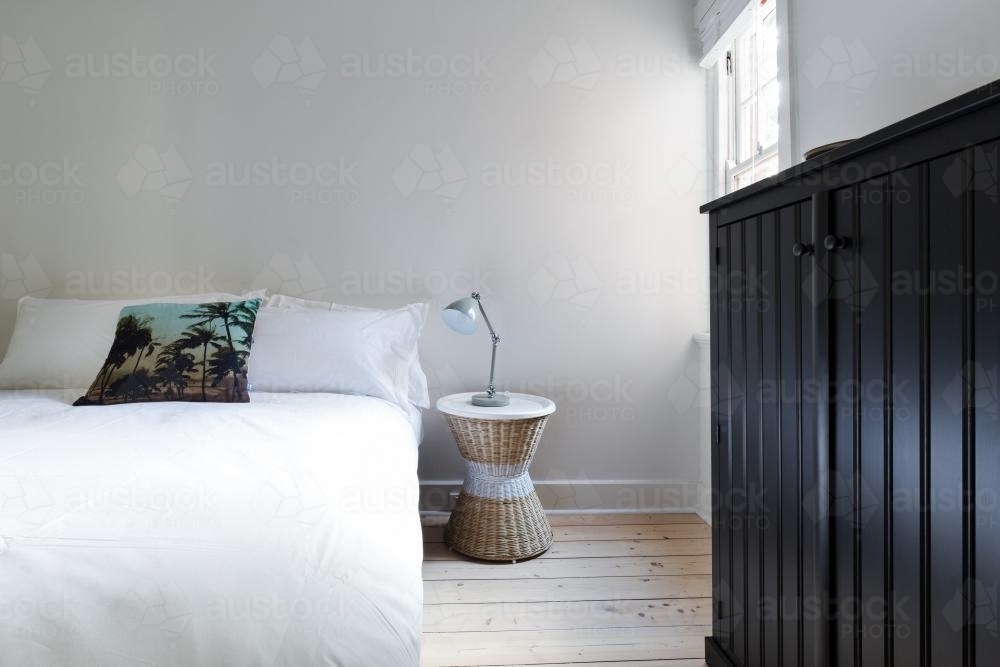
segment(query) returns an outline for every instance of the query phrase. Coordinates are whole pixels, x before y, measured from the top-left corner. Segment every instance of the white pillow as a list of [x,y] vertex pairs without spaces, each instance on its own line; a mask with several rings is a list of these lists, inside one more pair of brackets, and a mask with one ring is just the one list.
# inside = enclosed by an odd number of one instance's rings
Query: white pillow
[[426,375],[420,363],[418,340],[427,317],[428,305],[424,303],[411,304],[394,309],[376,309],[319,301],[302,299],[285,295],[273,295],[268,297],[261,311],[267,317],[267,308],[291,310],[312,310],[350,312],[362,312],[392,314],[404,313],[406,317],[394,317],[391,321],[405,325],[406,341],[401,343],[400,354],[407,356],[409,364],[408,387],[408,403],[421,408],[430,408],[430,401]]
[[15,327],[5,356],[0,366],[0,389],[58,389],[87,387],[100,370],[113,342],[120,310],[127,306],[151,303],[196,303],[239,300],[247,298],[264,298],[264,290],[244,295],[217,293],[124,300],[42,299],[26,296],[18,301]]
[[258,313],[248,367],[250,387],[252,392],[326,392],[369,395],[392,402],[411,412],[414,407],[428,407],[415,404],[410,400],[410,383],[413,352],[426,316],[426,305],[417,305],[395,310],[322,310],[315,308],[284,308],[262,307]]

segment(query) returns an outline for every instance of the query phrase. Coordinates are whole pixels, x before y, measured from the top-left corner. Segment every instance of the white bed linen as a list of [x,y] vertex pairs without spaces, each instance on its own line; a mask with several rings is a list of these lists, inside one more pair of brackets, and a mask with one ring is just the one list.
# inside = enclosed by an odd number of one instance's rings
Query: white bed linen
[[79,394],[0,391],[0,663],[25,666],[214,665],[369,665],[418,665],[422,603],[422,545],[417,506],[417,437],[401,409],[379,399],[331,394],[254,394],[250,404],[161,403],[72,408],[68,403]]

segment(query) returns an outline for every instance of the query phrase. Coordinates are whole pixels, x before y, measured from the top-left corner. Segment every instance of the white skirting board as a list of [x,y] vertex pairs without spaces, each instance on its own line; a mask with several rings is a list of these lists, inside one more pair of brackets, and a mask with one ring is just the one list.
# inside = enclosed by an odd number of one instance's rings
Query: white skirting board
[[[535,487],[544,508],[553,513],[655,513],[660,512],[695,513],[710,523],[708,496],[697,482],[654,480],[567,480],[557,481],[536,482]],[[452,494],[457,493],[461,486],[461,480],[430,480],[421,482],[420,507],[422,511],[437,512],[450,510],[452,502]]]

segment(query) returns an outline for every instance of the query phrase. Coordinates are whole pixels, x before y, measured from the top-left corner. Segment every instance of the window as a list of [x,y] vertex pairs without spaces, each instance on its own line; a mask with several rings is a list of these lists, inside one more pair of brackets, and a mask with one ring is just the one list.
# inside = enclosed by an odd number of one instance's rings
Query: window
[[724,192],[730,192],[777,173],[779,169],[779,121],[778,38],[776,7],[778,0],[753,0],[746,26],[720,55],[716,65],[716,78],[719,83],[717,96],[719,117],[717,149],[720,167],[719,176],[725,181]]

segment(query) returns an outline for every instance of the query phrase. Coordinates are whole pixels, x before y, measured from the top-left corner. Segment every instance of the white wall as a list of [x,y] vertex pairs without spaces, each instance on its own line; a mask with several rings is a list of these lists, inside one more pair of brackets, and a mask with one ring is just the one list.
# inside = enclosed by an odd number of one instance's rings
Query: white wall
[[[793,124],[792,158],[798,162],[805,150],[836,140],[857,138],[1000,77],[1000,4],[994,0],[961,0],[955,3],[938,0],[789,0],[790,71]],[[840,77],[833,66],[840,61],[846,64],[850,73]]]
[[[349,303],[386,305],[426,299],[439,306],[475,288],[482,290],[504,343],[499,356],[499,383],[551,396],[559,405],[533,469],[538,479],[598,492],[602,504],[628,506],[616,483],[643,489],[631,506],[690,505],[661,495],[661,488],[688,488],[699,480],[698,435],[706,401],[691,335],[706,328],[707,225],[695,209],[704,199],[704,75],[696,65],[690,2],[686,0],[612,2],[295,2],[291,3],[8,0],[0,6],[0,27],[11,63],[24,56],[30,72],[52,70],[36,95],[41,77],[0,83],[0,163],[7,167],[0,188],[0,239],[8,297],[0,300],[0,350],[10,333],[17,288],[87,297],[106,297],[105,271],[127,278],[131,286],[113,296],[191,291],[199,274],[206,289],[240,289],[255,284]],[[421,343],[434,395],[482,387],[488,362],[488,336],[460,337],[445,330],[435,314]],[[344,165],[342,177],[324,185],[219,185],[220,166],[270,162]],[[298,45],[307,35],[316,49],[303,68],[327,74],[299,81],[311,95],[275,78],[263,52],[277,32]],[[164,154],[172,145],[190,174],[173,161],[169,181],[192,179],[170,192],[138,191],[142,175],[119,171],[144,142]],[[420,473],[427,481],[458,479],[462,468],[453,444],[438,416],[429,415]],[[431,68],[452,62],[446,75],[356,73],[351,64],[410,51]],[[458,164],[443,167],[449,190],[411,191],[421,144],[442,155],[449,148]],[[494,183],[496,172],[536,164],[590,168],[582,183],[566,184],[558,167],[535,184]],[[557,72],[576,67],[584,76],[571,84],[553,79],[554,60],[538,52],[554,35],[585,42]],[[268,268],[295,261],[304,280],[282,284]],[[106,54],[125,69],[106,76],[78,70],[81,62],[101,65]],[[34,168],[67,162],[69,172],[45,170],[47,183],[31,177]],[[31,256],[45,275],[19,284],[18,271],[31,268]],[[200,72],[188,65],[201,49],[208,65]],[[159,68],[172,59],[181,67],[166,74]],[[551,504],[581,505],[572,494]],[[467,71],[478,52],[481,68]],[[80,276],[94,279],[80,290]],[[32,37],[45,58],[32,52]]]

